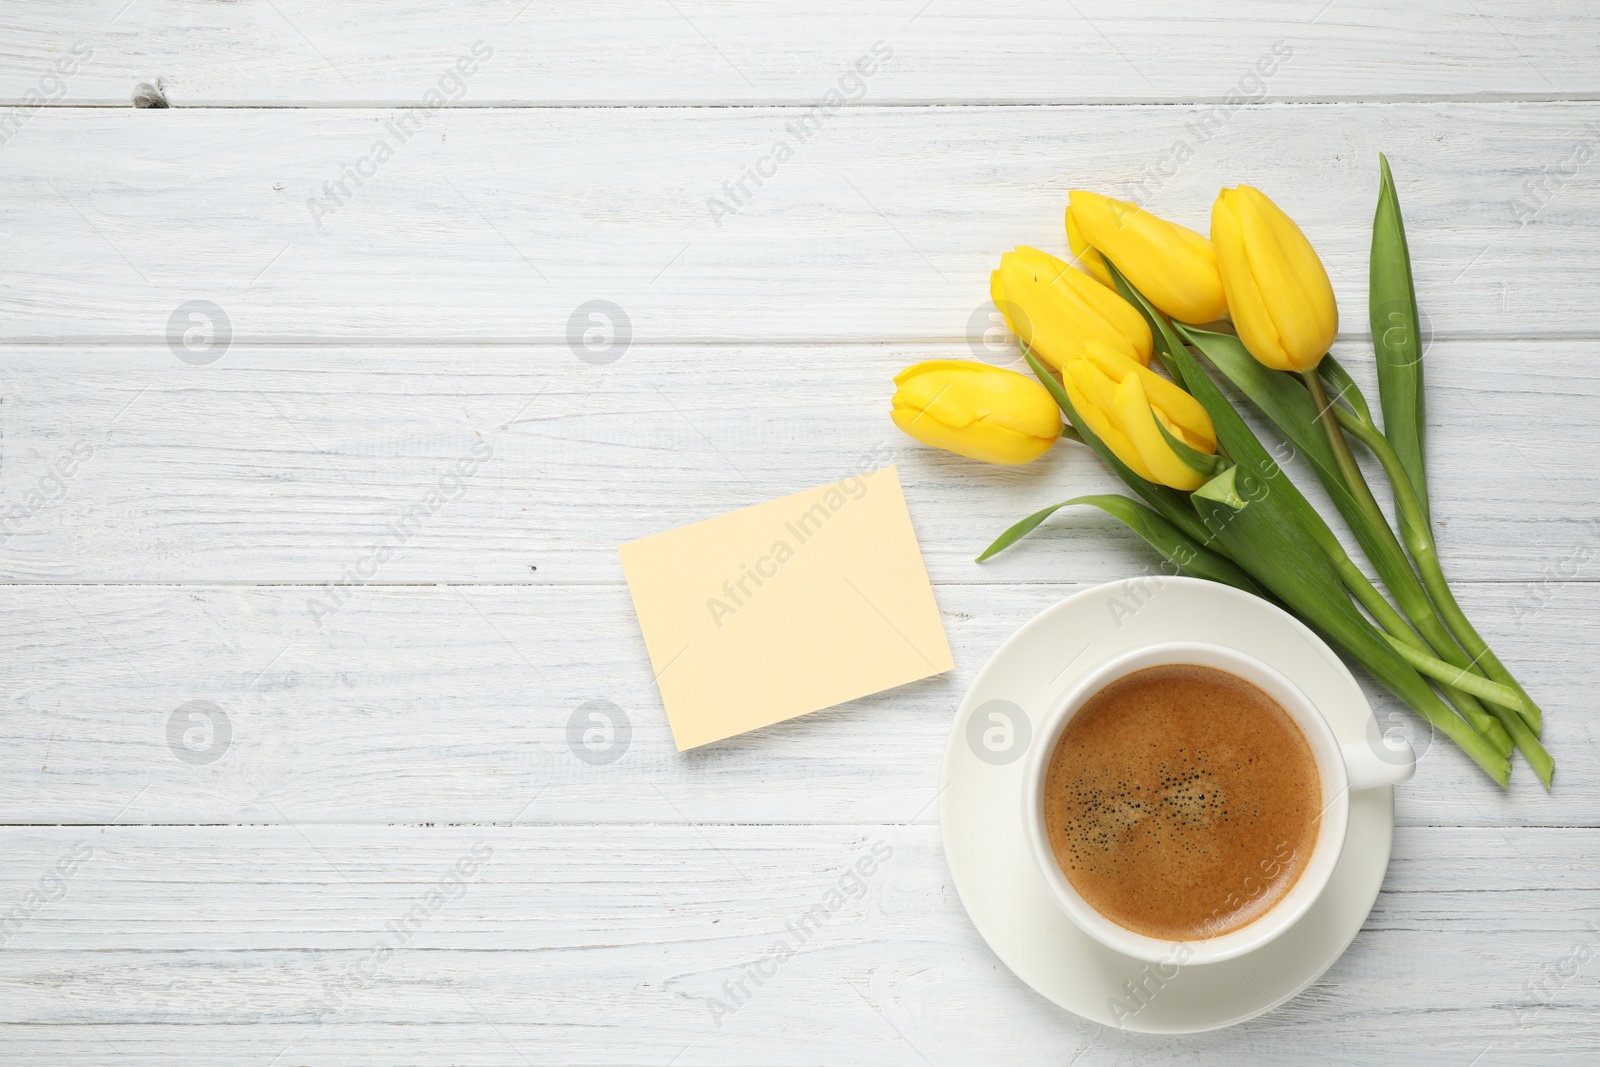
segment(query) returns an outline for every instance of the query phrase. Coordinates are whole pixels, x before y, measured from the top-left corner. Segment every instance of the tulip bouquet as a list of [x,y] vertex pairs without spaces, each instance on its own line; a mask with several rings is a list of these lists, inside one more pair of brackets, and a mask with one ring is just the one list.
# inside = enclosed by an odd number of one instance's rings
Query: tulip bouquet
[[[1095,452],[1137,496],[1084,495],[1044,508],[1005,531],[980,557],[980,562],[1016,543],[1063,506],[1094,505],[1123,522],[1165,558],[1171,571],[1228,584],[1281,604],[1334,641],[1501,784],[1508,785],[1514,748],[1549,788],[1554,763],[1539,741],[1542,712],[1472,626],[1445,582],[1432,532],[1424,470],[1422,367],[1417,311],[1403,221],[1387,160],[1383,158],[1372,240],[1369,301],[1382,424],[1349,374],[1328,353],[1338,327],[1335,295],[1321,260],[1301,229],[1264,194],[1249,186],[1221,190],[1212,209],[1209,238],[1129,204],[1085,191],[1071,191],[1064,226],[1077,267],[1026,246],[1002,255],[990,292],[1038,380],[981,362],[931,360],[897,375],[892,418],[917,440],[992,464],[1030,463],[1065,435]],[[1258,410],[1307,461],[1380,580],[1374,584],[1231,403],[1223,382]],[[1380,464],[1393,494],[1398,534],[1378,504],[1351,446],[1351,439]]]

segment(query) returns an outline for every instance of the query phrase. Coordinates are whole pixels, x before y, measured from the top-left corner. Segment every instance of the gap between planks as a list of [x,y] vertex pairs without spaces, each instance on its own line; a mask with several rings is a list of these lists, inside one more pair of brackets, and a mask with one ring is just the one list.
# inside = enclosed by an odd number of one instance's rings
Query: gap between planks
[[[129,589],[152,588],[243,588],[247,589],[300,588],[322,589],[328,587],[328,581],[259,581],[244,579],[171,579],[128,581],[35,581],[13,580],[0,581],[0,588],[106,588]],[[361,589],[464,588],[626,588],[626,581],[602,579],[552,579],[525,581],[422,581],[362,582]],[[1143,576],[1132,574],[1124,577],[1077,581],[1052,578],[976,580],[930,579],[932,586],[1012,588],[1017,587],[1058,587],[1077,590]],[[1557,586],[1581,586],[1600,583],[1600,577],[1553,579],[1531,578],[1459,578],[1452,581],[1452,587],[1495,587],[1551,583]]]
[[[412,336],[384,338],[316,337],[298,339],[236,338],[229,341],[229,351],[292,348],[354,350],[373,348],[429,349],[434,348],[532,348],[568,351],[565,340],[533,336],[506,338],[484,338],[468,335]],[[688,349],[745,348],[755,346],[774,348],[822,348],[968,344],[974,338],[956,334],[932,334],[885,338],[826,337],[815,339],[753,335],[747,338],[664,339],[636,338],[631,345],[642,348]],[[94,336],[81,338],[57,337],[37,339],[0,337],[0,352],[8,348],[46,349],[147,348],[155,352],[169,349],[170,341],[153,335]],[[1591,343],[1600,341],[1600,331],[1473,331],[1435,332],[1430,343]],[[1371,332],[1338,333],[1334,341],[1347,344],[1370,343]]]
[[[1401,93],[1372,97],[1355,95],[1321,94],[1246,102],[1239,106],[1247,108],[1310,106],[1381,106],[1391,104],[1465,104],[1586,103],[1600,102],[1600,91],[1525,93],[1491,91],[1482,93]],[[869,104],[846,104],[836,110],[978,108],[1064,108],[1228,106],[1227,96],[1175,98],[1122,98],[1066,97],[1050,99],[1008,97],[931,100],[909,98],[877,100]],[[444,105],[440,111],[609,109],[613,110],[772,109],[807,111],[818,106],[814,99],[751,98],[742,100],[618,101],[614,100],[462,102]],[[45,102],[35,106],[40,110],[151,110],[176,111],[275,110],[352,110],[412,107],[416,102],[410,99],[375,97],[335,101],[207,102],[169,105],[163,108],[139,108],[130,103],[73,103]],[[0,100],[0,107],[22,106],[21,100]]]

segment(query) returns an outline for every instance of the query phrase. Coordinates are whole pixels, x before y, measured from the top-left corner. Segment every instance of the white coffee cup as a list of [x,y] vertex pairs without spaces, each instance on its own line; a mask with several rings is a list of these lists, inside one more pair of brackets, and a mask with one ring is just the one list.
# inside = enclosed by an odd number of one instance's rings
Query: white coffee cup
[[[1392,785],[1410,778],[1415,768],[1415,755],[1403,738],[1377,738],[1370,742],[1341,745],[1313,700],[1279,671],[1251,656],[1225,646],[1195,642],[1170,642],[1151,645],[1112,660],[1071,687],[1048,714],[1026,756],[1023,796],[1025,829],[1035,859],[1055,899],[1074,924],[1101,943],[1125,955],[1151,962],[1173,960],[1175,951],[1189,966],[1239,957],[1270,942],[1299,920],[1323,892],[1342,852],[1348,824],[1350,791]],[[1255,685],[1280,705],[1302,731],[1314,755],[1322,791],[1322,813],[1310,858],[1290,891],[1270,909],[1238,929],[1209,938],[1177,942],[1149,937],[1121,926],[1092,908],[1073,887],[1058,863],[1046,829],[1043,799],[1045,779],[1056,746],[1067,724],[1091,697],[1119,678],[1150,667],[1189,664],[1215,668]]]

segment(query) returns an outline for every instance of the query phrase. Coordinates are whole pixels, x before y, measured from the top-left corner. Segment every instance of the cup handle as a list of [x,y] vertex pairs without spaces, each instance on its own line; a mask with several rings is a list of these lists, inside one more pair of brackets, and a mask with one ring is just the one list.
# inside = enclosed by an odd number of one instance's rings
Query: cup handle
[[1349,790],[1356,791],[1384,786],[1391,786],[1410,779],[1415,771],[1415,753],[1403,737],[1384,736],[1372,740],[1343,745],[1340,750],[1349,781]]

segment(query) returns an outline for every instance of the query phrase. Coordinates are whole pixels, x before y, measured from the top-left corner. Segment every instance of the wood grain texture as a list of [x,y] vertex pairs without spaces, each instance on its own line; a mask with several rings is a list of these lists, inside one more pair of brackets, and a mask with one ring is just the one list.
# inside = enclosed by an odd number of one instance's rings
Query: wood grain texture
[[[1600,21],[1587,6],[1483,0],[1177,3],[921,0],[870,9],[841,0],[393,3],[0,0],[0,855],[0,1064],[1094,1064],[1589,1065],[1599,1060],[1600,840],[1593,692],[1600,314],[1592,295],[1600,257]],[[1242,181],[1267,189],[1303,224],[1328,262],[1344,313],[1338,356],[1371,388],[1365,309],[1367,238],[1381,149],[1395,165],[1426,318],[1432,490],[1445,564],[1479,626],[1544,703],[1558,789],[1547,796],[1525,770],[1502,796],[1449,745],[1413,728],[1420,773],[1401,789],[1390,876],[1361,936],[1324,979],[1279,1011],[1223,1033],[1154,1040],[1081,1023],[1023,987],[981,942],[953,892],[931,806],[951,715],[976,670],[1019,624],[1086,584],[1147,571],[1147,550],[1101,516],[1067,515],[983,568],[970,559],[1000,529],[1046,502],[1114,486],[1079,448],[1021,470],[987,469],[901,438],[885,416],[891,374],[917,358],[989,357],[986,271],[1014,243],[1061,251],[1066,190],[1093,186],[1202,228],[1217,187]],[[684,755],[673,749],[615,555],[615,544],[888,462],[898,464],[957,661],[952,673]],[[719,1028],[706,1005],[877,841],[894,857],[823,933]],[[466,885],[370,974],[372,947],[477,848],[491,850]],[[626,351],[604,366],[579,359],[590,300],[623,308]],[[231,343],[207,366],[180,343],[190,300],[219,304]],[[585,702],[609,701],[630,732],[611,763],[582,759]],[[332,612],[310,608],[380,545],[393,553]],[[398,516],[443,487],[447,501],[423,524],[396,533]],[[878,42],[891,51],[858,86],[843,73]],[[1410,716],[1367,683],[1384,724]],[[442,478],[487,448],[458,489]],[[136,91],[173,107],[129,109]]]
[[[1572,954],[1600,940],[1596,830],[1402,829],[1380,901],[1351,949],[1318,984],[1279,1011],[1229,1030],[1179,1039],[1131,1035],[1074,1020],[1024,988],[990,953],[969,924],[951,884],[935,827],[826,827],[285,827],[16,829],[0,832],[6,889],[22,892],[64,855],[87,857],[0,953],[0,1033],[28,1032],[27,1044],[0,1043],[0,1063],[167,1062],[176,1048],[187,1058],[234,1063],[711,1064],[920,1063],[1177,1063],[1302,1062],[1309,1042],[1332,1064],[1370,1064],[1428,1032],[1416,1062],[1582,1064],[1600,1054],[1593,1022],[1600,990]],[[890,856],[808,942],[732,1014],[714,1021],[708,1002],[748,964],[764,958],[790,922],[838,885],[845,869],[875,846]],[[444,881],[445,897],[393,932]],[[379,960],[374,945],[398,946]]]
[[[1140,542],[1098,513],[1060,514],[1027,542],[980,566],[971,561],[991,539],[1026,514],[1073,495],[1123,489],[1082,447],[1066,444],[1024,469],[1001,469],[923,447],[901,433],[886,416],[894,373],[918,359],[974,357],[967,345],[636,346],[608,367],[590,366],[563,347],[480,346],[235,348],[210,367],[187,367],[164,348],[11,348],[0,371],[0,576],[15,582],[335,582],[386,545],[394,550],[367,581],[522,583],[621,581],[616,544],[892,463],[898,464],[931,575],[939,582],[1100,581],[1137,573],[1154,559]],[[1447,572],[1459,580],[1531,583],[1530,597],[1553,580],[1594,580],[1600,479],[1589,457],[1600,393],[1600,343],[1592,341],[1440,341],[1428,349],[1432,491]],[[444,505],[406,537],[393,532],[398,518],[427,496],[463,457],[477,464]],[[1376,403],[1371,350],[1363,339],[1335,348]],[[6,520],[6,507],[23,505],[40,491],[39,509]],[[1314,492],[1315,476],[1294,464],[1298,484]],[[74,473],[52,478],[63,457]]]
[[1226,101],[1229,92],[1260,93],[1243,79],[1278,41],[1290,45],[1291,61],[1265,81],[1270,98],[1389,100],[1422,96],[1555,98],[1595,93],[1596,18],[1580,5],[1434,1],[1400,8],[1370,0],[1304,3],[1232,1],[1223,12],[1170,0],[1136,5],[1099,0],[1061,4],[1038,0],[915,0],[867,6],[835,0],[748,5],[733,2],[624,0],[596,9],[570,0],[506,0],[453,5],[447,20],[426,2],[318,4],[303,0],[197,6],[176,0],[58,4],[44,10],[12,0],[0,7],[0,101],[19,104],[75,41],[86,42],[93,56],[52,95],[69,104],[128,106],[135,84],[160,82],[173,106],[390,104],[418,100],[475,41],[486,42],[494,53],[455,102],[457,106],[790,103],[817,100],[875,40],[891,45],[894,59],[868,83],[871,102],[1049,102]]
[[[308,609],[314,590],[302,587],[10,587],[0,612],[0,681],[15,697],[0,732],[0,821],[19,823],[350,823],[933,822],[939,768],[955,709],[977,670],[1016,627],[1080,586],[956,584],[936,589],[955,660],[954,672],[687,753],[674,750],[625,586],[364,588],[335,614],[314,619]],[[1588,682],[1578,664],[1600,636],[1600,585],[1573,582],[1518,623],[1523,591],[1503,585],[1462,586],[1463,603],[1546,709],[1545,741],[1559,763],[1557,790],[1547,795],[1523,766],[1509,794],[1501,794],[1446,740],[1433,744],[1402,706],[1368,682],[1381,722],[1411,725],[1417,748],[1427,746],[1417,777],[1400,789],[1398,819],[1404,824],[1596,826],[1600,803]],[[569,729],[581,706],[596,699],[618,706],[632,729],[616,761],[597,765],[581,760]],[[223,744],[212,762],[197,766],[178,757],[168,724],[195,700],[214,701],[228,719],[229,739],[195,735],[195,748]]]
[[[578,307],[598,298],[621,306],[634,341],[952,341],[981,335],[988,274],[1005,248],[1028,243],[1066,255],[1063,214],[1069,188],[1087,186],[1132,199],[1203,230],[1223,179],[1261,186],[1300,222],[1328,263],[1351,337],[1366,334],[1366,271],[1379,151],[1389,151],[1405,210],[1421,297],[1436,335],[1600,334],[1600,309],[1590,297],[1600,241],[1600,188],[1593,160],[1600,143],[1600,103],[1296,105],[1244,108],[1208,132],[1204,106],[844,108],[797,141],[794,111],[765,108],[467,110],[442,112],[397,139],[393,110],[48,110],[3,148],[9,195],[0,203],[0,267],[12,281],[0,295],[0,341],[164,341],[178,306],[202,298],[224,308],[235,342],[566,342]],[[744,205],[732,216],[714,208],[731,196]],[[758,166],[771,174],[758,188],[744,171]]]

